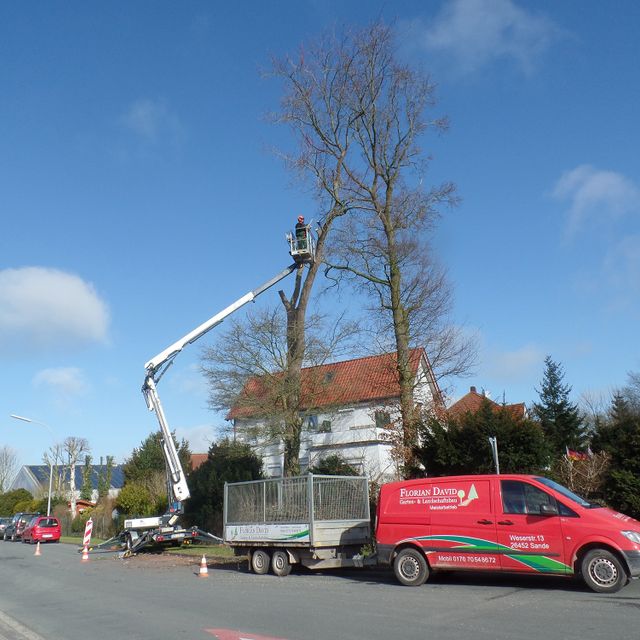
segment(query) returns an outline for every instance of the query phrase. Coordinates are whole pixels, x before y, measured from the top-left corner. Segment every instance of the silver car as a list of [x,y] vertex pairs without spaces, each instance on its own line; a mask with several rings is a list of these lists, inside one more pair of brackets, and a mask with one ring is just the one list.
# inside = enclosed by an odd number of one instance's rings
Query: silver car
[[6,526],[10,523],[11,523],[12,519],[11,517],[0,517],[0,537],[2,537],[4,533]]

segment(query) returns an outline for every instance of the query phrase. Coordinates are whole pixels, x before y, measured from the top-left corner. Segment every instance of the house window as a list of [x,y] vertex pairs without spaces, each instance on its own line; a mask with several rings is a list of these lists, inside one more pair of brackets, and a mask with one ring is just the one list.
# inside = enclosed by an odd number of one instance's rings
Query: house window
[[364,467],[362,462],[361,459],[349,458],[346,461],[351,467],[360,474],[362,474],[364,470]]
[[281,466],[278,464],[276,465],[268,465],[267,471],[267,475],[270,477],[278,477],[282,476],[282,470]]
[[385,428],[389,426],[391,422],[390,415],[388,412],[379,410],[375,412],[375,420],[376,428],[380,429]]
[[329,420],[322,420],[318,431],[322,433],[326,433],[331,432],[331,421]]
[[316,415],[309,415],[307,418],[307,430],[310,432],[317,432],[318,430],[318,416]]

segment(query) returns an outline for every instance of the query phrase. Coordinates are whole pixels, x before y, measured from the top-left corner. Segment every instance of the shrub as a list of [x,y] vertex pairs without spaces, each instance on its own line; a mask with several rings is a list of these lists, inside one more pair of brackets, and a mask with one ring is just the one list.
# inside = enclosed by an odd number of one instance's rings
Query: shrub
[[124,485],[119,494],[116,500],[116,507],[123,513],[132,516],[137,516],[141,517],[153,514],[155,505],[150,493],[148,489],[143,485],[137,482],[131,482]]

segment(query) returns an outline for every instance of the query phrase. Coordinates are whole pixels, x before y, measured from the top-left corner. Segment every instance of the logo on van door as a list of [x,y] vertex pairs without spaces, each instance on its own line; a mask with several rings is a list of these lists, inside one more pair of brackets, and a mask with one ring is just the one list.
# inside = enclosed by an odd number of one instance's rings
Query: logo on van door
[[475,484],[471,484],[468,491],[460,487],[452,486],[434,485],[426,487],[401,488],[399,499],[401,505],[425,505],[431,510],[454,510],[460,507],[466,507],[479,497]]

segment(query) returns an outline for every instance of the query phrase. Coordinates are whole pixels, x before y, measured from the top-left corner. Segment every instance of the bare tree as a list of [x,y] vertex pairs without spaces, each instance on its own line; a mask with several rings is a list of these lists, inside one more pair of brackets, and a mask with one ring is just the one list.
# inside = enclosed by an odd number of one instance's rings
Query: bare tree
[[[285,451],[284,474],[291,475],[298,473],[302,419],[300,415],[301,370],[305,355],[306,344],[305,321],[313,285],[323,262],[326,243],[334,223],[349,212],[353,205],[348,164],[358,162],[354,143],[357,133],[356,121],[362,117],[361,110],[353,108],[352,99],[356,83],[371,60],[367,50],[370,44],[367,34],[338,38],[327,36],[300,52],[299,56],[273,60],[273,75],[283,82],[284,92],[280,111],[273,115],[273,121],[289,126],[297,143],[296,152],[282,154],[288,166],[310,184],[318,203],[320,215],[316,230],[316,260],[306,269],[301,266],[297,271],[292,293],[288,296],[283,291],[279,293],[287,318],[283,411],[284,430],[282,436]],[[375,39],[375,29],[369,35]]]
[[629,372],[627,385],[622,390],[622,394],[634,411],[640,413],[640,372]]
[[588,498],[599,492],[604,482],[606,473],[609,467],[611,455],[603,451],[578,460],[573,460],[567,456],[561,456],[554,469],[558,476],[561,482],[571,490],[584,497]]
[[64,461],[64,455],[63,446],[57,442],[49,448],[43,455],[42,460],[45,465],[50,466],[53,474],[52,485],[52,494],[60,496],[65,494],[64,485],[65,472]]
[[588,434],[591,436],[606,419],[612,402],[612,393],[608,392],[587,390],[581,393],[578,403],[579,410],[583,417],[583,420]]
[[18,462],[17,453],[11,448],[5,445],[5,446],[0,447],[0,493],[4,492],[8,489],[10,482],[16,474],[18,466]]
[[[291,380],[287,375],[289,361],[288,352],[287,318],[281,307],[251,313],[243,320],[233,320],[228,330],[221,334],[214,345],[205,349],[202,355],[202,370],[209,383],[209,406],[215,410],[228,410],[231,406],[234,412],[242,415],[259,416],[262,420],[253,432],[245,434],[266,441],[286,441],[293,430],[287,418],[292,412],[288,404],[291,394]],[[359,332],[355,325],[340,318],[330,320],[318,314],[313,314],[306,319],[303,366],[316,366],[324,364],[330,358],[337,358],[350,349],[353,339]],[[304,400],[307,411],[313,410],[314,398],[322,393],[324,381],[306,375]],[[296,409],[301,430],[304,420],[304,415],[299,402]],[[293,455],[291,450],[287,454],[289,461]],[[299,443],[295,456],[299,455]]]
[[[333,225],[338,234],[329,239],[322,224],[322,259],[326,260],[329,274],[348,275],[361,280],[362,285],[375,301],[375,308],[382,311],[381,325],[390,328],[393,347],[397,354],[397,372],[400,389],[400,408],[406,451],[409,459],[419,417],[413,398],[414,374],[410,361],[411,346],[430,336],[436,361],[446,373],[459,373],[467,369],[475,353],[456,330],[441,322],[450,308],[450,297],[444,274],[436,266],[423,236],[437,218],[439,207],[456,204],[454,184],[448,182],[425,190],[421,183],[427,162],[419,144],[427,132],[440,133],[448,126],[445,118],[427,118],[426,111],[435,105],[435,85],[424,75],[397,61],[391,29],[380,22],[364,29],[338,36],[326,36],[317,44],[300,52],[299,59],[288,59],[276,65],[276,73],[287,81],[290,91],[285,97],[281,119],[292,125],[300,142],[300,152],[290,163],[313,182],[323,210],[329,212],[321,221]],[[292,317],[292,347],[295,352],[296,318]]]
[[89,453],[90,449],[88,440],[84,438],[75,436],[69,436],[64,441],[62,447],[64,458],[65,468],[68,473],[69,485],[69,495],[71,510],[70,508],[72,518],[76,516],[76,492],[75,467],[82,456]]

